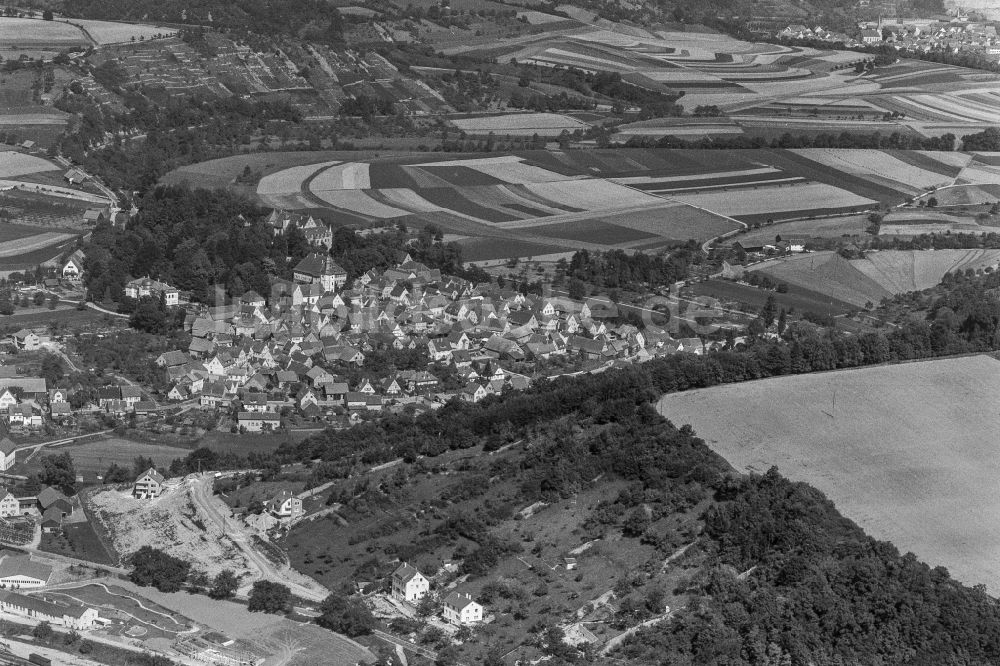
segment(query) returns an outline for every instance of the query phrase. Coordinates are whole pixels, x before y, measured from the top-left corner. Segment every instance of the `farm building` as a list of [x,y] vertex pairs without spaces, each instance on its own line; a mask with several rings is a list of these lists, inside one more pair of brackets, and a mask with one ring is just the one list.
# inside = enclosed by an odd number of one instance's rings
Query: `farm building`
[[5,518],[13,516],[19,516],[21,512],[19,500],[7,489],[0,487],[0,517]]
[[429,592],[429,581],[415,568],[404,562],[401,566],[396,569],[392,575],[391,592],[393,597],[401,601],[416,602],[423,598]]
[[46,585],[52,573],[52,567],[40,562],[32,561],[28,555],[20,556],[9,555],[0,560],[0,585],[9,589],[40,587]]
[[135,481],[133,485],[132,496],[138,499],[149,499],[159,497],[163,489],[164,479],[163,475],[153,468],[150,468],[139,476]]
[[469,626],[482,621],[484,608],[468,594],[461,594],[457,592],[453,592],[445,598],[443,605],[443,614],[446,621],[457,626]]
[[38,508],[44,514],[51,509],[58,511],[60,518],[65,518],[71,516],[73,511],[72,502],[65,495],[55,488],[50,486],[42,490],[37,497]]
[[14,592],[0,591],[0,610],[32,619],[76,630],[92,629],[98,621],[98,610],[80,605],[64,606],[37,599]]

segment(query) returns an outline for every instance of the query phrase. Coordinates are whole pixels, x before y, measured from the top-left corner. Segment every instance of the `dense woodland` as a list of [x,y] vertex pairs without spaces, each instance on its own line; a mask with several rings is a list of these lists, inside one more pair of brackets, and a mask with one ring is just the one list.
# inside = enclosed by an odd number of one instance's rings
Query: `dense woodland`
[[69,17],[115,20],[132,19],[173,24],[184,23],[209,26],[238,34],[251,32],[269,35],[286,35],[309,41],[331,44],[342,43],[342,19],[335,6],[322,0],[297,0],[291,3],[274,0],[64,0],[64,10]]
[[[140,211],[123,230],[108,224],[99,224],[85,248],[86,284],[91,300],[120,303],[129,311],[142,304],[126,303],[123,286],[130,278],[149,276],[190,293],[193,301],[217,305],[216,284],[224,289],[221,298],[236,297],[251,289],[270,296],[274,279],[291,279],[293,266],[313,250],[296,227],[276,236],[266,221],[269,212],[239,195],[223,190],[190,189],[184,186],[157,186],[137,202]],[[364,237],[347,228],[336,229],[331,254],[352,279],[372,269],[385,269],[399,263],[407,253],[415,259],[449,274],[481,281],[489,278],[480,269],[464,266],[459,245],[443,242],[441,232],[431,225],[412,232],[401,226]],[[137,328],[163,333],[172,326],[161,329],[144,325]],[[146,303],[148,314],[155,315],[156,303]]]

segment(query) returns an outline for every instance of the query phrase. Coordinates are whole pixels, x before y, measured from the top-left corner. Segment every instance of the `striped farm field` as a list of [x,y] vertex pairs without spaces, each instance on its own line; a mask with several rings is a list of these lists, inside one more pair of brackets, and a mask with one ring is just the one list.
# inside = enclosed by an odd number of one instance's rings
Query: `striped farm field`
[[888,181],[898,187],[915,194],[924,190],[952,183],[954,176],[950,178],[944,174],[915,166],[881,151],[873,150],[838,149],[813,149],[794,150],[794,152],[814,161],[840,171],[864,177],[876,177],[883,182]]

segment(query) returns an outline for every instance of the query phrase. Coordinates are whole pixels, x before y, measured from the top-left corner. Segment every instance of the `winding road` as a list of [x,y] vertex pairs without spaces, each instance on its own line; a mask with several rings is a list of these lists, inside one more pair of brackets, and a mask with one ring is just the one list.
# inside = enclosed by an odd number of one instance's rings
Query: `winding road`
[[295,596],[321,603],[329,594],[329,590],[315,582],[311,585],[304,585],[300,579],[305,577],[287,568],[277,566],[251,545],[247,535],[239,524],[231,517],[229,508],[214,496],[213,491],[214,475],[206,474],[195,481],[191,489],[190,497],[204,517],[217,523],[224,532],[242,552],[250,563],[259,570],[265,579],[286,585]]

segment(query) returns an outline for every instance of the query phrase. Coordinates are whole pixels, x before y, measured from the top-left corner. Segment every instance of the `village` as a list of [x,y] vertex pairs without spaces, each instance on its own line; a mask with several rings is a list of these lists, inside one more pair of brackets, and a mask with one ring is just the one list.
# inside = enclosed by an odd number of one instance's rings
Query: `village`
[[843,44],[847,48],[865,47],[885,44],[896,50],[920,53],[942,52],[955,54],[964,52],[983,56],[995,62],[1000,61],[1000,38],[994,25],[984,22],[970,21],[968,16],[960,15],[949,18],[880,18],[876,21],[859,22],[856,33],[851,35],[817,26],[791,24],[776,32],[775,36],[781,39],[804,40]]
[[[185,307],[188,311],[184,326],[191,338],[187,347],[160,354],[155,360],[170,387],[154,396],[152,389],[123,380],[100,387],[94,400],[75,399],[73,388],[50,388],[43,377],[19,375],[11,365],[0,368],[0,412],[12,432],[29,434],[48,424],[71,424],[86,414],[119,421],[157,417],[179,405],[219,413],[218,428],[240,433],[273,432],[287,425],[290,417],[301,425],[320,421],[343,427],[383,412],[420,412],[438,408],[454,399],[475,403],[510,388],[522,390],[540,377],[596,371],[674,353],[702,354],[723,343],[694,337],[673,337],[667,329],[647,320],[643,329],[625,320],[617,304],[602,296],[579,299],[531,294],[493,282],[478,284],[444,274],[409,258],[385,271],[369,271],[348,285],[348,274],[326,252],[333,238],[330,227],[308,216],[275,211],[270,218],[276,233],[296,224],[315,249],[295,267],[293,281],[275,280],[267,297],[250,289],[227,305],[207,306],[190,303],[178,289],[144,275],[130,280],[124,294],[135,301],[150,298],[168,308]],[[61,346],[46,329],[16,331],[7,342],[17,352],[60,351]],[[79,284],[83,271],[83,255],[77,250],[62,264],[62,280]],[[379,356],[381,371],[366,369],[366,360]],[[678,320],[669,325],[676,335]]]

